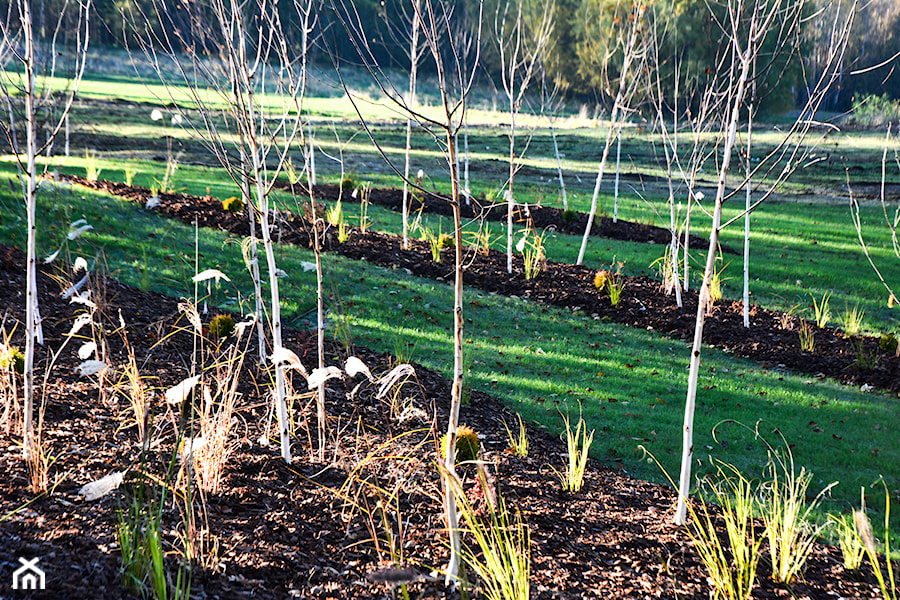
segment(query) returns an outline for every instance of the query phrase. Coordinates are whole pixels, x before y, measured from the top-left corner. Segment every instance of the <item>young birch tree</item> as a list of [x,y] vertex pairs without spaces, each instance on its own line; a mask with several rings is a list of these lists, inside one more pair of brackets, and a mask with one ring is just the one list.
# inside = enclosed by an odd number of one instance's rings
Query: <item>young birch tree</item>
[[[721,23],[728,42],[731,68],[719,69],[718,77],[726,83],[723,87],[726,102],[723,106],[720,136],[721,154],[718,160],[716,191],[704,277],[700,288],[693,343],[691,353],[683,432],[683,445],[678,504],[675,517],[676,524],[685,523],[693,452],[693,426],[704,326],[710,295],[710,284],[715,265],[719,235],[722,230],[759,206],[775,192],[812,151],[813,145],[807,143],[807,137],[813,125],[816,112],[837,75],[837,66],[841,64],[855,9],[842,22],[837,19],[831,24],[831,41],[827,65],[816,81],[807,82],[809,97],[800,109],[796,119],[781,140],[731,192],[725,190],[737,132],[739,116],[751,83],[751,69],[764,43],[770,44],[770,65],[775,61],[773,57],[794,49],[799,42],[805,7],[803,0],[761,0],[745,5],[743,0],[728,0],[726,18]],[[724,203],[744,189],[751,178],[757,178],[762,174],[766,175],[766,191],[749,207],[723,224],[722,219]]]
[[[425,49],[419,42],[420,28],[419,15],[421,11],[421,0],[416,0],[410,18],[410,43],[409,56],[410,60],[409,89],[407,101],[410,107],[416,107],[416,91],[418,67]],[[411,138],[414,119],[410,117],[406,119],[406,135],[402,205],[402,245],[405,249],[409,247],[408,236],[409,206],[409,190],[410,168]]]
[[594,220],[596,216],[598,199],[606,164],[613,139],[620,135],[623,123],[622,116],[638,87],[639,77],[634,76],[633,71],[640,72],[640,62],[646,58],[645,40],[643,32],[645,6],[633,4],[628,12],[628,21],[627,30],[622,37],[622,62],[619,74],[619,82],[610,117],[610,123],[601,157],[592,197],[591,206],[576,264],[582,265]]
[[[270,197],[276,179],[285,167],[290,147],[294,140],[303,138],[301,112],[307,65],[293,53],[294,45],[283,27],[275,0],[213,0],[206,4],[174,4],[167,0],[153,0],[151,19],[144,14],[131,16],[142,49],[169,95],[169,100],[177,106],[176,90],[164,75],[165,67],[175,67],[197,112],[184,111],[184,122],[216,157],[245,196],[252,233],[258,223],[267,266],[270,300],[269,309],[273,357],[279,357],[282,346],[281,304],[278,279],[282,274],[277,265],[272,235],[274,215]],[[275,361],[275,382],[274,399],[279,423],[282,458],[291,462],[284,365]],[[267,102],[260,85],[268,78],[272,82],[275,102]],[[236,132],[239,142],[235,158],[228,132]],[[255,262],[257,240],[251,236],[250,247]],[[309,21],[303,27],[301,42],[308,38]],[[147,23],[159,22],[161,27],[151,28]],[[189,30],[179,25],[186,20],[190,25]],[[262,293],[259,283],[256,287],[258,298]]]
[[[21,69],[0,70],[0,89],[7,106],[7,119],[0,121],[0,127],[17,162],[26,212],[26,301],[23,419],[23,457],[29,462],[35,454],[34,419],[34,365],[35,343],[44,343],[38,304],[36,242],[37,231],[36,214],[39,171],[37,157],[52,146],[70,111],[84,73],[89,37],[89,16],[92,0],[76,1],[74,10],[64,5],[50,39],[38,39],[34,26],[30,0],[15,0],[8,3],[4,14],[0,14],[0,54],[5,68],[7,58]],[[38,142],[39,115],[54,101],[51,86],[57,71],[59,57],[69,57],[71,86],[64,95],[63,107],[47,125],[44,144]],[[68,49],[59,44],[57,39],[65,20],[71,16],[71,9],[77,12],[74,22],[74,44]],[[46,86],[42,90],[37,79],[46,76]],[[25,122],[24,141],[21,135],[21,122]]]
[[[422,0],[417,7],[424,42],[429,58],[433,61],[441,100],[437,114],[426,113],[406,102],[405,96],[393,83],[390,76],[375,60],[365,29],[354,6],[344,0],[331,0],[335,11],[370,75],[385,98],[427,132],[446,158],[451,190],[450,198],[437,196],[451,205],[453,214],[455,251],[454,268],[453,346],[454,364],[445,447],[455,449],[460,409],[463,371],[463,250],[460,206],[461,194],[456,141],[465,121],[467,101],[479,63],[480,36],[482,19],[480,3],[472,47],[476,55],[465,61],[458,37],[454,35],[453,21],[462,17],[454,13],[455,5],[435,0]],[[455,466],[455,454],[451,449],[441,461],[444,515],[450,541],[450,556],[446,571],[446,583],[457,582],[461,553],[455,489],[459,489]],[[404,177],[403,171],[390,160],[346,85],[345,91],[351,100],[365,129],[381,155],[397,176]],[[407,180],[410,186],[425,194],[436,195],[418,186],[416,182]]]
[[502,87],[506,96],[510,116],[509,133],[509,169],[506,193],[507,213],[507,271],[512,274],[513,240],[513,223],[516,204],[514,194],[514,177],[517,170],[516,149],[516,119],[526,92],[537,67],[539,59],[550,39],[553,27],[554,4],[550,2],[540,3],[536,14],[530,14],[530,6],[526,6],[526,0],[508,0],[501,8],[498,4],[494,22],[494,39],[499,56]]

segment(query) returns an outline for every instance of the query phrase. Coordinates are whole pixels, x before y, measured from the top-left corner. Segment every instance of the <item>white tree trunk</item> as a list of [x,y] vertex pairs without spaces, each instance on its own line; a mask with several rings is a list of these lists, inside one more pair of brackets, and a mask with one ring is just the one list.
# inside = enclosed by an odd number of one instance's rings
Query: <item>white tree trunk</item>
[[[735,140],[740,107],[743,103],[750,64],[749,56],[752,50],[752,41],[747,50],[747,54],[741,57],[741,72],[731,97],[731,112],[728,123],[717,185],[717,189],[706,264],[698,302],[694,339],[692,347],[683,431],[683,447],[681,468],[679,482],[679,495],[675,518],[675,524],[684,524],[686,519],[686,502],[690,487],[691,469],[693,449],[693,424],[696,401],[704,323],[710,292],[709,287],[715,265],[715,260],[725,192],[725,186]],[[754,27],[751,23],[750,40],[754,37]]]
[[24,386],[23,455],[26,460],[31,460],[34,447],[34,431],[33,422],[34,400],[34,359],[38,303],[36,269],[36,143],[34,49],[30,2],[20,2],[20,17],[24,35],[25,101],[26,141],[26,169],[25,175],[27,225],[26,272],[26,336],[24,366]]
[[446,437],[446,453],[443,463],[445,480],[443,488],[444,494],[444,509],[447,523],[451,554],[447,571],[447,584],[457,579],[461,551],[456,498],[452,481],[456,480],[455,459],[455,450],[461,400],[463,369],[463,307],[462,228],[459,203],[459,174],[456,165],[456,146],[455,135],[448,136],[449,160],[451,172],[451,193],[454,223],[455,248],[454,311],[453,329],[454,335],[454,365],[450,407]]
[[[593,192],[591,205],[583,238],[576,264],[582,265],[593,222],[596,215],[598,198],[612,139],[617,122],[619,110],[619,104],[622,94],[620,85],[620,91],[614,103],[609,130],[604,147]],[[625,77],[624,73],[621,77]],[[624,86],[624,79],[622,85]]]
[[[416,0],[413,15],[411,27],[411,39],[410,58],[411,64],[409,82],[409,95],[407,100],[409,111],[415,111],[417,70],[419,57],[418,42],[420,25],[419,18],[419,13],[421,9],[421,0]],[[412,118],[408,118],[406,124],[406,137],[402,208],[402,248],[409,249],[408,232],[409,208],[409,190],[411,142]]]
[[513,185],[515,170],[515,141],[516,109],[515,102],[511,93],[509,105],[510,111],[510,132],[509,173],[507,194],[507,269],[510,275],[513,271],[512,261],[513,253],[513,215],[515,211],[515,203],[513,191]]
[[549,120],[550,128],[558,170],[558,177],[562,195],[563,211],[568,210],[567,196],[561,163],[561,158],[558,146],[554,123],[552,108],[550,109]]
[[614,184],[614,202],[613,223],[617,223],[618,219],[619,193],[620,171],[621,138],[621,132],[617,136],[616,168]]
[[468,110],[464,117],[464,131],[463,135],[464,145],[464,184],[462,193],[465,195],[466,206],[471,205],[471,193],[469,175],[469,168],[470,162],[468,136]]

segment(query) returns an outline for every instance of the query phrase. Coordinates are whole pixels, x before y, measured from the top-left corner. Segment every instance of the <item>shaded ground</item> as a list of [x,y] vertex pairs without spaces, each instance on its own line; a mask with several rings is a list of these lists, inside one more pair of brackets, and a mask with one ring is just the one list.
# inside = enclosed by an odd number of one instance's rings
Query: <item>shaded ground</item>
[[[196,539],[218,547],[207,569],[195,568],[191,593],[196,598],[390,598],[386,585],[371,582],[372,573],[388,562],[386,527],[398,538],[404,564],[422,579],[446,560],[435,459],[436,438],[447,418],[449,382],[424,368],[391,399],[376,400],[374,384],[330,379],[326,399],[329,428],[327,462],[313,458],[315,415],[300,375],[296,375],[294,462],[290,467],[281,460],[267,413],[269,373],[259,369],[251,350],[242,372],[233,450],[220,492],[206,494],[200,527],[211,534]],[[175,450],[177,410],[164,402],[162,391],[188,375],[194,340],[175,300],[129,288],[113,280],[95,278],[87,284],[99,306],[92,323],[104,331],[108,362],[114,369],[103,378],[77,376],[76,342],[63,352],[47,378],[44,438],[55,461],[50,472],[56,484],[51,494],[33,498],[13,435],[0,451],[0,547],[0,596],[14,598],[131,598],[120,586],[116,511],[127,506],[140,472],[162,476]],[[564,493],[549,465],[562,466],[565,450],[559,439],[529,427],[529,457],[520,459],[508,451],[503,423],[515,419],[496,399],[476,391],[460,420],[482,434],[483,455],[506,502],[520,510],[531,531],[532,597],[544,600],[564,598],[709,598],[706,577],[684,532],[672,525],[673,493],[668,488],[636,480],[591,461],[582,492]],[[837,549],[816,544],[808,563],[805,580],[790,591],[772,582],[764,563],[754,598],[874,598],[871,577],[844,572]],[[63,300],[58,292],[81,276],[59,270],[38,276],[47,345],[38,354],[38,374],[48,367],[47,349],[58,350],[82,306]],[[142,463],[140,443],[123,394],[114,389],[127,354],[122,341],[122,321],[142,375],[147,379],[155,421],[150,449]],[[0,304],[8,328],[23,317],[25,266],[21,252],[0,246]],[[7,582],[20,557],[38,557],[47,575],[46,592],[11,592]],[[184,500],[163,507],[163,535],[169,570],[176,568]],[[127,470],[125,486],[99,500],[87,501],[76,494],[82,485],[111,472]],[[308,335],[288,331],[284,342],[310,367],[315,343]],[[412,598],[459,598],[435,580],[410,584]],[[209,365],[236,341],[228,337],[217,347],[205,341],[202,364]],[[356,352],[378,375],[387,370],[388,359],[357,348]],[[381,521],[378,489],[398,489],[397,499]],[[466,487],[477,504],[473,473],[467,472]],[[329,362],[340,364],[341,350],[328,348]],[[418,415],[403,422],[396,416],[402,407]],[[21,346],[21,327],[17,327],[13,342]]]
[[[888,390],[900,390],[900,357],[879,347],[879,339],[868,337],[849,337],[834,327],[819,328],[814,323],[806,322],[814,336],[815,352],[802,351],[799,333],[803,320],[796,316],[752,306],[750,312],[751,328],[744,329],[740,303],[715,305],[705,324],[704,342],[736,355],[756,360],[766,367],[787,368],[858,385],[865,384]],[[593,285],[595,271],[583,266],[547,262],[535,279],[526,280],[521,256],[514,256],[514,275],[507,275],[505,254],[493,250],[489,253],[466,247],[465,252],[465,285],[493,293],[514,296],[565,308],[630,326],[655,330],[672,338],[692,341],[697,307],[697,293],[692,291],[684,294],[683,308],[676,307],[674,297],[664,293],[659,282],[645,276],[625,277],[625,290],[618,305],[612,307],[608,295],[599,293]],[[441,263],[434,263],[428,243],[412,240],[410,250],[403,250],[397,237],[350,227],[348,241],[340,243],[334,230],[321,225],[323,249],[386,267],[402,268],[413,274],[449,282],[453,277],[453,249],[444,249]],[[159,212],[191,224],[196,220],[200,226],[222,229],[238,235],[249,235],[249,227],[245,216],[225,212],[218,200],[180,194],[160,194]],[[290,213],[281,213],[274,236],[278,241],[311,247],[310,224],[303,217]],[[148,189],[101,181],[91,182],[75,176],[65,176],[69,180],[144,204],[151,194]]]

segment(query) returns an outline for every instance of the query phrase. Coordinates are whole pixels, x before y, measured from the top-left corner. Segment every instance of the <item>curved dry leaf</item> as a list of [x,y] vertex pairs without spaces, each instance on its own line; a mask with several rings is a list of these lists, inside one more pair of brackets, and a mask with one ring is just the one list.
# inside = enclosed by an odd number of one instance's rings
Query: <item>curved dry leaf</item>
[[376,398],[380,399],[397,383],[403,378],[413,375],[415,375],[415,370],[410,364],[403,363],[393,369],[379,380],[379,389]]
[[195,275],[191,280],[195,283],[199,283],[213,279],[214,279],[217,285],[223,279],[228,282],[232,281],[223,273],[216,269],[207,269]]
[[96,353],[97,347],[96,343],[92,341],[88,341],[82,345],[79,349],[77,353],[79,357],[82,361],[86,360]]
[[77,257],[74,263],[73,268],[73,273],[77,273],[79,270],[83,270],[87,273],[89,270],[87,261],[82,257]]
[[83,496],[86,501],[92,501],[100,498],[108,494],[117,488],[122,484],[125,473],[124,471],[109,474],[99,479],[82,486],[77,494]]
[[308,386],[310,390],[313,390],[324,384],[329,379],[343,377],[343,373],[339,368],[332,366],[314,369],[308,378]]
[[53,262],[58,256],[63,248],[61,246],[58,250],[44,259],[44,264],[49,264]]
[[158,195],[153,195],[146,201],[145,206],[145,210],[150,210],[156,208],[160,205],[160,199]]
[[198,334],[202,334],[202,323],[195,306],[188,302],[182,302],[178,304],[178,309],[185,314],[189,321],[195,329]]
[[307,378],[307,372],[305,368],[302,364],[298,356],[292,351],[282,346],[278,346],[270,356],[271,363],[277,366],[281,365],[285,368],[299,370]]
[[70,337],[74,335],[84,327],[92,322],[91,316],[85,313],[83,313],[78,315],[72,327],[68,333],[66,337]]
[[68,240],[75,240],[86,232],[93,229],[93,226],[89,225],[84,225],[76,229],[71,230],[67,235]]
[[300,264],[303,271],[306,272],[316,271],[317,267],[315,263],[303,261]]
[[168,389],[164,394],[167,403],[172,404],[178,404],[183,403],[188,396],[199,382],[201,378],[197,375],[185,379]]
[[368,380],[374,382],[374,378],[369,369],[362,360],[355,356],[350,356],[345,363],[345,367],[344,368],[347,375],[352,378],[359,374],[364,374]]
[[89,299],[91,294],[91,290],[89,289],[83,292],[74,294],[70,299],[70,303],[75,303],[80,304],[92,309],[96,309],[97,307],[95,303]]
[[63,299],[67,299],[71,297],[75,294],[79,292],[80,290],[88,280],[88,275],[85,275],[82,279],[62,292],[60,297]]
[[106,364],[101,361],[95,360],[88,360],[81,363],[76,369],[81,377],[88,376],[100,373],[104,371],[108,368]]
[[256,316],[251,313],[245,316],[247,320],[240,322],[235,325],[235,330],[239,341],[242,337],[246,329],[253,326],[256,322]]

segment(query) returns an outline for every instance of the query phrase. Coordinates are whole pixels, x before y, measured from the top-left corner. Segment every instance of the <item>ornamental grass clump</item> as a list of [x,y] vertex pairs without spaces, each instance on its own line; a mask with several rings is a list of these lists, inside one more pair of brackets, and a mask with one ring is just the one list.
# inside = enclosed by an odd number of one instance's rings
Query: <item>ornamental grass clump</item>
[[816,324],[819,328],[825,328],[831,319],[831,313],[829,305],[830,294],[826,292],[822,297],[821,301],[817,301],[815,297],[812,298],[814,315]]
[[599,270],[595,273],[593,283],[598,292],[602,292],[605,288],[609,295],[611,305],[615,307],[619,303],[626,284],[625,278],[621,273],[621,269],[624,263],[620,262],[616,263],[616,271],[603,269]]
[[560,479],[563,489],[570,492],[579,492],[583,486],[587,460],[595,431],[588,433],[586,425],[581,416],[573,433],[568,415],[563,415],[566,435],[568,461],[565,470],[559,471],[552,467]]
[[713,588],[711,597],[715,600],[746,600],[750,598],[755,583],[756,573],[761,554],[760,549],[762,538],[757,538],[754,528],[753,515],[755,490],[750,481],[745,478],[736,467],[725,463],[716,462],[717,476],[706,484],[706,493],[721,509],[721,517],[725,524],[727,546],[721,541],[708,503],[700,494],[698,511],[688,502],[689,520],[686,529],[707,571],[708,578]]
[[886,568],[882,569],[879,553],[876,547],[876,543],[869,520],[866,514],[864,501],[860,510],[854,510],[854,519],[855,525],[866,554],[870,562],[884,600],[898,600],[898,588],[891,559],[890,540],[890,493],[883,477],[880,482],[884,488],[885,496],[885,511],[884,526],[885,530],[883,552]]
[[829,484],[811,500],[807,500],[807,492],[813,476],[802,467],[797,471],[789,448],[783,455],[771,451],[767,467],[768,478],[759,486],[759,512],[766,526],[766,533],[771,559],[773,580],[789,585],[802,574],[803,567],[816,539],[825,527],[813,525],[810,515],[816,510],[822,498],[836,483]]
[[[490,600],[528,600],[530,596],[530,531],[518,510],[513,517],[501,496],[495,502],[487,504],[487,516],[481,517],[469,502],[460,482],[456,477],[448,477],[449,481],[460,508],[460,533],[465,535],[462,553],[466,566],[480,579],[484,596]],[[488,485],[483,472],[479,471],[482,487]]]
[[854,519],[852,515],[838,515],[828,514],[828,524],[834,530],[843,560],[844,569],[848,571],[856,571],[861,567],[865,552],[860,535],[856,527]]

